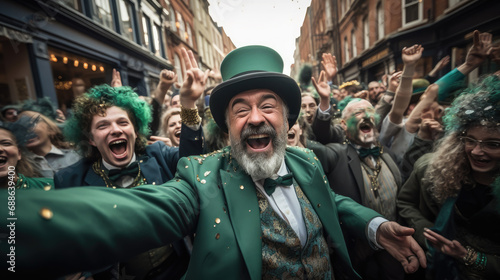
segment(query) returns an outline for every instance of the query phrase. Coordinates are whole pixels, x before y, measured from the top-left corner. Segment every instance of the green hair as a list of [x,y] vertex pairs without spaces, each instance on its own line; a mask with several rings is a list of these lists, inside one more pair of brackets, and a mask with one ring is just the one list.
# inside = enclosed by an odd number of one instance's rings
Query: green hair
[[86,93],[75,100],[73,107],[73,115],[66,123],[64,129],[64,134],[67,140],[74,143],[77,147],[80,153],[87,157],[96,158],[100,155],[95,147],[89,145],[91,124],[94,116],[97,115],[104,116],[107,109],[111,107],[116,106],[126,111],[130,118],[138,135],[136,143],[136,151],[140,152],[145,149],[147,135],[150,133],[149,124],[152,120],[152,115],[150,106],[147,102],[143,100],[128,86],[116,87],[112,87],[106,84],[103,84],[92,88]]
[[477,125],[500,128],[500,78],[495,75],[488,75],[476,84],[473,84],[464,90],[452,103],[450,108],[446,109],[443,121],[447,133],[455,131],[463,132],[469,128]]

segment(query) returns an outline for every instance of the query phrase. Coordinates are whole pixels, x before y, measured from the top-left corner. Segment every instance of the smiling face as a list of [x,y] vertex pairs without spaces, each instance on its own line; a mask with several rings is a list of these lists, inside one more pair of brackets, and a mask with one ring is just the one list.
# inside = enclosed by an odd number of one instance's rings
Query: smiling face
[[300,137],[302,134],[302,130],[300,127],[299,123],[295,123],[292,127],[288,132],[287,144],[291,146],[296,146],[303,147],[302,143],[300,141]]
[[258,178],[266,178],[277,172],[283,159],[285,153],[288,125],[287,119],[285,117],[287,112],[280,98],[274,92],[264,89],[257,89],[243,92],[237,95],[230,100],[226,114],[229,135],[233,153],[235,158],[247,173],[253,177]]
[[16,167],[19,160],[21,160],[21,154],[17,146],[16,140],[10,131],[0,128],[0,178],[4,178],[7,177],[9,170],[9,166]]
[[[474,178],[493,178],[498,174],[500,167],[500,130],[493,128],[489,128],[482,126],[476,126],[467,130],[466,136],[475,140],[490,141],[495,141],[499,144],[494,146],[495,142],[491,142],[487,145],[493,148],[486,148],[487,151],[480,147],[480,144],[474,145],[465,145],[465,152],[469,161]],[[495,146],[499,146],[498,148],[494,148]]]
[[306,96],[302,96],[302,100],[301,105],[302,110],[305,114],[306,121],[310,124],[312,124],[315,114],[316,114],[317,106],[315,99],[311,96],[305,95]]
[[90,144],[96,147],[99,151],[104,161],[116,167],[125,167],[131,160],[136,149],[134,149],[137,136],[134,126],[126,111],[116,106],[113,106],[108,108],[103,116],[95,115],[92,120],[90,131]]
[[363,100],[349,103],[344,110],[343,114],[343,118],[347,125],[347,138],[354,143],[364,147],[369,147],[377,142],[378,134],[376,127],[376,117],[375,110],[371,104],[366,100]]
[[181,119],[180,114],[174,114],[168,119],[167,126],[167,137],[171,139],[173,147],[174,146],[179,146],[180,138],[182,123]]

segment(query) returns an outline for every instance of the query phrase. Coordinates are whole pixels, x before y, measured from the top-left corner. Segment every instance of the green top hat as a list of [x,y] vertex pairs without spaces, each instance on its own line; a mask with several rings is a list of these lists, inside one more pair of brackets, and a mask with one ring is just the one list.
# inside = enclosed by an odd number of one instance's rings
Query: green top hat
[[279,54],[269,47],[255,45],[242,47],[234,50],[227,55],[222,62],[220,70],[223,79],[222,83],[215,87],[211,94],[210,101],[210,108],[214,119],[217,124],[223,131],[229,132],[225,120],[225,112],[230,100],[236,95],[247,90],[258,89],[269,89],[278,95],[284,102],[288,108],[289,113],[288,118],[289,127],[293,126],[300,112],[301,104],[301,94],[300,89],[295,81],[290,77],[282,73],[283,69],[283,61]]

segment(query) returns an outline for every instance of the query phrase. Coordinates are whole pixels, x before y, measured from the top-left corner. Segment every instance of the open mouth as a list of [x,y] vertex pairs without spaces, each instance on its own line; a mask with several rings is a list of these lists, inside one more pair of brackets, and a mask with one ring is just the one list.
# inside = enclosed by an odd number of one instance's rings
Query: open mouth
[[295,133],[293,132],[289,132],[288,135],[288,140],[292,140],[295,139]]
[[175,137],[180,138],[181,130],[179,130],[175,132],[174,135]]
[[0,156],[0,167],[3,167],[7,162],[7,157],[3,156]]
[[262,149],[268,146],[271,140],[270,136],[267,134],[255,134],[257,135],[252,135],[247,138],[246,141],[249,146],[253,149],[259,150],[257,149]]
[[471,157],[472,163],[474,165],[479,167],[483,167],[487,165],[488,163],[489,165],[490,160],[486,159],[476,158]]
[[126,153],[127,149],[127,141],[125,140],[117,140],[109,143],[109,147],[112,153],[118,156],[120,156]]
[[372,125],[370,123],[364,122],[359,125],[359,127],[360,131],[364,133],[367,133],[371,132],[372,128]]

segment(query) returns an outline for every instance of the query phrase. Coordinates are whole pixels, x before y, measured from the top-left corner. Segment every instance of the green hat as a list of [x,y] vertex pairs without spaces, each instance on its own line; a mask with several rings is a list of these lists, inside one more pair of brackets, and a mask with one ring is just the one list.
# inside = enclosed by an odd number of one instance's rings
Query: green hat
[[430,82],[426,79],[414,79],[413,78],[412,83],[413,90],[410,102],[410,104],[416,103],[419,101],[420,97],[425,91],[430,84]]
[[283,69],[283,61],[279,54],[269,47],[255,45],[238,48],[229,53],[222,62],[220,69],[223,81],[212,91],[210,99],[210,108],[214,119],[217,124],[223,131],[229,132],[225,120],[225,112],[230,100],[236,95],[247,90],[258,89],[267,89],[272,91],[278,95],[284,102],[287,105],[289,113],[288,118],[289,127],[293,126],[300,112],[301,104],[301,94],[300,89],[295,81],[290,77],[282,73]]

